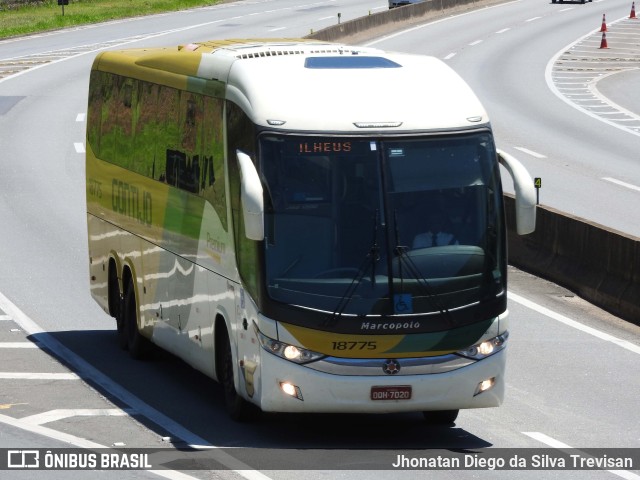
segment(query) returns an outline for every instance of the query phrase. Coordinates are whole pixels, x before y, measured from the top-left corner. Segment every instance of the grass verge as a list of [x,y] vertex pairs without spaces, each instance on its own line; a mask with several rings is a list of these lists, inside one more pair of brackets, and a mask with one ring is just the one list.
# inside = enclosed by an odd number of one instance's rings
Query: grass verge
[[58,4],[58,0],[31,1],[19,0],[0,0],[0,39],[77,26],[136,16],[150,15],[164,12],[181,10],[217,4],[221,0],[69,0],[69,4],[63,7]]

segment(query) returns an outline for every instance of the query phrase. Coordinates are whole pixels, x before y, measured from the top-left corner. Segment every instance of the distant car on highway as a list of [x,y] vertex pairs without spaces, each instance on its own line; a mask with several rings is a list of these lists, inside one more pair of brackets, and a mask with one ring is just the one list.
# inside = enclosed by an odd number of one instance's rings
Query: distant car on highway
[[425,0],[388,0],[389,9],[392,9],[398,7],[416,3],[420,3]]
[[[569,3],[582,3],[582,4],[586,3],[586,1],[592,2],[594,0],[578,0],[576,1],[572,1]],[[552,3],[565,3],[565,1],[563,0],[552,0]]]

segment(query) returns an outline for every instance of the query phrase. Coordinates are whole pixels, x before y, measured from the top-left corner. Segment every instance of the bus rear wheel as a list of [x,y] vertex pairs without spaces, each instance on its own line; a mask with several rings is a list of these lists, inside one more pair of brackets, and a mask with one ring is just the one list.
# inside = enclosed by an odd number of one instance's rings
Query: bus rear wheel
[[123,329],[126,336],[128,350],[131,357],[138,360],[143,360],[148,356],[150,348],[149,341],[141,335],[138,328],[137,309],[133,280],[129,279],[125,294],[124,303],[122,310],[123,322]]
[[441,410],[439,411],[424,411],[423,414],[425,420],[429,425],[440,426],[453,426],[456,420],[460,410]]

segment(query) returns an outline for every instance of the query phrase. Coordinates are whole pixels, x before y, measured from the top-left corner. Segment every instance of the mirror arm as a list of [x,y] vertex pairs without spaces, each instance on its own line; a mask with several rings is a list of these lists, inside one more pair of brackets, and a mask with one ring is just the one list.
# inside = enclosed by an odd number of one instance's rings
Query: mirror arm
[[497,152],[499,163],[505,167],[511,176],[513,180],[515,192],[516,216],[516,227],[518,235],[523,235],[531,233],[535,231],[536,217],[536,194],[533,180],[526,169],[523,164],[514,157],[498,149]]

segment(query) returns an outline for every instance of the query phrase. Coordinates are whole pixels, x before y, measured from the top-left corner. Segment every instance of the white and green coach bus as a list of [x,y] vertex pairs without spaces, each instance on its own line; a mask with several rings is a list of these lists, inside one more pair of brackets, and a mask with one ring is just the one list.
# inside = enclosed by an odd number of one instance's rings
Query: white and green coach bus
[[[534,230],[535,196],[532,179],[515,159],[497,152],[486,112],[465,82],[442,62],[433,58],[315,41],[290,39],[209,41],[170,48],[145,48],[100,53],[91,70],[88,106],[86,177],[91,295],[116,320],[119,344],[137,358],[146,354],[151,343],[173,353],[223,385],[227,407],[233,419],[249,418],[254,412],[422,412],[430,422],[451,424],[461,409],[499,406],[504,396],[505,347],[508,337],[506,231],[499,163],[505,164],[515,182],[519,234]],[[440,235],[436,243],[416,242],[418,236],[431,238]],[[428,224],[438,217],[441,233]]]

